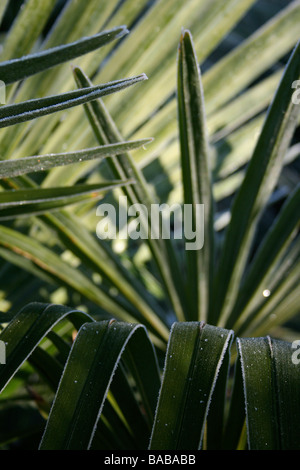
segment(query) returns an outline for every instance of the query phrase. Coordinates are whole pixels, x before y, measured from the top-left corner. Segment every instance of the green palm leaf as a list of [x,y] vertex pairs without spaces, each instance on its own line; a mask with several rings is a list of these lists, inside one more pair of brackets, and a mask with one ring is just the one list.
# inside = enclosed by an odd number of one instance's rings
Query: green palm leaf
[[70,165],[75,163],[97,159],[101,160],[106,157],[119,154],[122,151],[132,150],[140,146],[145,145],[151,141],[151,139],[144,139],[144,140],[133,142],[126,142],[119,144],[113,144],[96,148],[81,150],[81,151],[57,154],[40,155],[31,157],[26,157],[22,159],[4,161],[0,161],[0,178],[8,178],[18,176],[29,173],[39,171],[45,171],[58,166]]
[[178,450],[197,449],[201,448],[205,428],[205,424],[214,389],[225,352],[229,346],[232,338],[232,332],[220,329],[216,330],[207,325],[194,322],[175,324],[172,329],[168,346],[161,389],[158,404],[150,445],[151,450],[174,449]]
[[7,191],[0,194],[0,221],[13,219],[18,216],[38,215],[47,212],[58,210],[63,207],[67,206],[88,200],[96,200],[103,197],[103,193],[121,186],[125,184],[132,184],[132,182],[109,181],[100,185],[76,185],[76,187],[52,188],[51,189],[43,188],[24,190]]
[[1,368],[0,375],[0,387],[2,392],[3,389],[42,339],[55,325],[55,324],[68,315],[75,323],[77,327],[83,322],[92,321],[91,317],[81,312],[76,312],[72,309],[61,306],[55,306],[39,304],[31,304],[26,307],[15,316],[11,322],[0,335],[2,341],[7,344],[6,361],[6,366]]
[[[295,398],[299,392],[299,384],[297,366],[292,360],[293,351],[290,344],[265,338],[247,339],[238,339],[238,345],[241,356],[243,375],[245,396],[249,446],[250,450],[261,449],[276,449],[295,450],[299,445],[299,414],[298,403]],[[292,415],[288,406],[289,400],[293,400],[295,405]],[[254,382],[258,384],[260,392],[253,386]],[[264,374],[261,374],[260,365],[263,365]]]
[[[298,449],[300,440],[299,419],[299,343],[279,341],[275,337],[298,339],[299,287],[299,205],[297,128],[299,124],[297,82],[299,78],[299,1],[207,0],[76,1],[24,0],[20,9],[16,2],[3,0],[0,6],[2,24],[0,78],[6,82],[6,104],[0,108],[1,143],[0,182],[0,379],[2,392],[0,406],[0,448],[24,447],[55,449],[147,450]],[[97,240],[98,201],[116,205],[118,194],[126,195],[130,203],[143,204],[149,210],[153,203],[204,204],[204,245],[201,250],[184,250],[184,240],[163,240],[161,229],[157,240]],[[145,149],[146,135],[155,136],[151,146]],[[156,230],[150,216],[142,222]],[[64,64],[75,61],[71,69]],[[129,86],[144,81],[138,88]]]
[[109,31],[100,33],[90,38],[83,38],[73,43],[44,51],[17,59],[12,59],[8,61],[0,63],[0,75],[2,80],[8,85],[12,83],[26,78],[30,76],[57,65],[71,60],[74,58],[92,51],[102,46],[115,39],[119,38],[128,33],[128,30],[123,26]]
[[30,100],[22,103],[7,105],[0,109],[0,127],[6,127],[32,120],[36,118],[67,109],[74,106],[80,105],[90,100],[94,100],[101,96],[113,93],[145,79],[148,78],[144,75],[126,80],[118,80],[108,84],[96,86],[88,90],[77,90],[69,92],[56,96]]
[[[198,64],[191,37],[189,32],[183,32],[180,43],[178,69],[178,96],[179,122],[181,149],[181,162],[184,193],[184,206],[193,205],[193,229],[199,236],[201,232],[203,239],[199,244],[196,236],[196,242],[185,242],[190,245],[194,245],[194,249],[186,248],[187,273],[187,289],[192,300],[191,311],[195,308],[194,319],[206,321],[209,315],[213,263],[214,257],[214,234],[213,230],[214,212],[214,204],[212,193],[209,144],[205,118],[204,99]],[[200,205],[203,206],[204,216],[199,225],[200,212]]]
[[[129,351],[138,383],[143,386],[141,390],[144,404],[148,404],[146,412],[150,420],[154,412],[156,394],[159,383],[159,377],[157,364],[151,344],[147,341],[147,337],[144,328],[140,326],[127,324],[115,326],[115,322],[104,322],[82,326],[70,354],[68,365],[64,372],[60,385],[41,444],[40,449],[85,449],[91,446],[95,433],[99,414],[102,410],[106,396],[116,368],[125,349]],[[65,420],[61,427],[61,412],[71,418]],[[141,347],[143,348],[143,355],[138,354]],[[71,390],[72,400],[67,399]],[[60,423],[58,432],[57,423]],[[99,375],[99,366],[101,371]]]
[[221,325],[225,325],[227,321],[238,291],[240,279],[249,255],[251,244],[259,218],[266,204],[274,189],[280,173],[285,155],[294,133],[297,124],[298,108],[293,102],[292,98],[293,90],[290,84],[299,77],[300,51],[299,44],[295,49],[287,67],[273,102],[270,108],[258,142],[242,185],[234,203],[231,213],[231,222],[226,232],[226,236],[219,265],[216,282],[214,288],[219,292],[214,307],[214,319]]

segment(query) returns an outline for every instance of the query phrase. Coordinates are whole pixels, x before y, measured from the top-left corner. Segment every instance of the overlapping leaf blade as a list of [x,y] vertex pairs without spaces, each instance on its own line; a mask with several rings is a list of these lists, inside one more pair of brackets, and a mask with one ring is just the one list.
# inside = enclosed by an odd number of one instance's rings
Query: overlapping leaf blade
[[[299,448],[300,429],[299,424],[299,369],[293,361],[291,344],[267,338],[239,338],[238,343],[242,366],[245,396],[248,438],[248,445],[251,450],[295,450]],[[264,374],[260,373],[263,368]]]
[[226,351],[232,339],[232,332],[195,322],[175,323],[172,328],[166,356],[161,388],[149,449],[154,450],[176,450],[199,449],[202,443],[207,415],[220,368]]
[[[131,357],[135,365],[135,374],[143,387],[141,391],[147,415],[154,414],[155,402],[160,381],[156,358],[152,346],[147,337],[145,330],[142,326],[127,324],[119,324],[112,322],[96,322],[92,324],[82,326],[72,349],[55,399],[41,444],[39,449],[77,449],[87,449],[91,446],[96,429],[98,419],[103,407],[114,374],[125,348],[131,352]],[[137,346],[143,348],[143,354],[138,354]],[[65,417],[64,422],[61,422],[62,412]]]
[[17,124],[35,119],[35,118],[43,116],[86,103],[87,101],[94,100],[100,97],[123,89],[138,82],[146,79],[146,75],[142,75],[130,79],[119,80],[103,85],[99,85],[87,90],[77,90],[49,97],[30,100],[20,103],[7,105],[1,108],[0,109],[0,126],[1,128]]
[[44,304],[34,303],[27,306],[17,314],[0,334],[1,341],[6,342],[6,363],[5,367],[1,367],[0,374],[0,387],[1,392],[20,367],[26,360],[46,334],[55,326],[57,322],[70,315],[71,320],[75,321],[76,327],[79,327],[83,322],[94,321],[89,315],[64,306],[46,305]]
[[[159,210],[157,202],[150,189],[143,175],[129,153],[124,153],[116,159],[110,159],[109,164],[115,177],[122,178],[134,177],[136,184],[133,188],[126,188],[124,192],[126,196],[131,204],[138,204],[145,209],[141,219],[145,230],[148,235],[147,242],[151,251],[165,287],[167,291],[173,307],[178,319],[185,320],[184,310],[185,296],[180,278],[180,270],[175,250],[173,248],[171,240],[166,237],[166,240],[161,236],[164,219],[157,226],[155,221],[159,220]],[[113,120],[102,102],[98,99],[90,106],[85,106],[88,118],[94,131],[96,138],[100,144],[118,141],[122,138]],[[77,83],[81,87],[85,87],[91,84],[89,80],[80,69],[75,68],[74,72]]]
[[276,397],[275,397],[277,404],[281,449],[288,450],[295,450],[299,449],[300,435],[299,417],[300,411],[298,398],[300,393],[300,382],[299,365],[296,354],[296,360],[292,344],[287,342],[271,339],[270,346],[274,368]]
[[300,76],[300,45],[298,44],[293,53],[287,66],[273,102],[270,108],[243,183],[235,199],[231,212],[231,221],[226,232],[226,237],[223,246],[214,288],[218,293],[214,306],[214,322],[224,326],[227,322],[237,294],[241,277],[248,258],[258,221],[264,208],[276,185],[286,152],[294,133],[297,123],[297,118],[299,110],[292,100],[293,90],[290,84]]
[[298,211],[300,200],[300,189],[298,186],[287,200],[284,205],[278,216],[275,220],[269,231],[265,236],[251,263],[245,279],[243,283],[243,287],[239,293],[236,304],[231,316],[231,321],[236,321],[234,329],[240,334],[242,328],[246,328],[250,320],[249,312],[257,310],[253,306],[262,300],[262,295],[264,291],[271,293],[268,284],[270,276],[293,241],[297,233],[297,228],[299,225],[299,216]]
[[59,210],[60,208],[74,204],[84,202],[91,199],[95,201],[102,197],[104,192],[117,188],[126,184],[132,184],[132,182],[109,181],[100,185],[76,185],[75,187],[53,188],[41,188],[30,190],[25,190],[7,191],[0,194],[0,221],[13,219],[17,216],[39,215],[46,212]]
[[110,295],[98,286],[83,272],[67,263],[57,254],[47,247],[28,236],[6,227],[0,225],[0,245],[10,250],[15,255],[25,257],[37,270],[41,269],[53,282],[70,287],[94,303],[112,314],[114,314],[125,321],[133,321],[132,312],[127,308],[116,298],[111,297]]
[[[13,317],[0,335],[0,339],[7,343],[7,365],[0,370],[0,378],[2,390],[27,360],[43,376],[56,393],[53,405],[46,426],[40,448],[49,450],[70,449],[139,449],[144,450],[152,429],[149,450],[237,449],[244,448],[243,435],[244,407],[246,412],[249,449],[275,449],[295,450],[299,448],[299,372],[297,356],[289,343],[265,338],[237,338],[238,354],[235,366],[234,386],[230,394],[230,411],[226,414],[223,406],[228,400],[228,368],[233,332],[199,322],[179,323],[173,324],[165,359],[165,367],[161,381],[156,354],[144,326],[113,321],[96,322],[90,316],[76,310],[56,305],[35,304],[29,305]],[[67,317],[79,331],[71,349],[52,330],[58,322]],[[38,345],[46,335],[62,354],[56,358]],[[136,391],[132,388],[133,380],[141,398],[136,401]],[[110,436],[109,429],[113,429],[114,434]],[[40,405],[47,408],[47,401]]]
[[[120,317],[124,320],[133,319],[132,315],[141,320],[158,336],[153,338],[157,344],[164,349],[164,345],[160,338],[167,339],[169,331],[165,323],[166,321],[161,308],[145,288],[142,283],[131,274],[107,245],[98,243],[94,236],[81,224],[76,216],[65,212],[58,212],[41,216],[45,224],[52,230],[54,229],[65,247],[73,252],[86,266],[104,276],[131,304],[121,302],[122,308],[119,312],[123,312]],[[19,266],[21,262],[20,255],[25,257],[26,263],[31,260],[26,269],[35,272],[38,266],[38,276],[46,279],[49,274],[54,277],[55,282],[72,285],[72,288],[78,289],[88,295],[95,303],[97,296],[100,303],[103,298],[108,299],[108,304],[102,302],[101,306],[116,305],[110,311],[115,316],[119,309],[112,299],[90,280],[86,279],[77,282],[81,274],[77,272],[66,276],[67,272],[71,273],[72,268],[42,244],[36,241],[38,248],[35,247],[35,242],[28,237],[20,235],[17,231],[10,230],[9,243],[5,243],[6,235],[2,234],[3,245],[10,250],[11,254],[2,251],[2,255],[11,261],[15,260]],[[29,180],[25,182],[30,193],[35,185]],[[92,290],[95,293],[90,297]]]
[[[253,4],[253,0],[245,0],[239,1],[231,0],[221,5],[218,1],[206,2],[191,0],[189,4],[177,9],[176,15],[168,21],[161,33],[162,46],[157,46],[156,41],[148,53],[144,70],[155,79],[156,88],[149,87],[147,94],[138,93],[132,96],[133,104],[139,108],[134,120],[126,122],[125,115],[127,110],[126,103],[118,103],[113,100],[110,108],[113,115],[117,120],[118,125],[126,135],[130,135],[135,129],[139,127],[139,123],[144,123],[152,113],[146,104],[150,102],[153,110],[159,110],[176,89],[176,63],[170,60],[171,55],[175,56],[178,42],[178,30],[183,26],[188,27],[197,38],[196,49],[201,56],[199,60],[204,61],[212,51],[237,22]],[[128,67],[123,62],[129,51],[124,52],[127,46],[136,49],[138,44],[147,40],[144,36],[148,27],[141,23],[132,37],[128,36],[120,48],[116,56],[111,59],[110,64],[112,68],[107,67],[105,72],[107,77],[111,74],[110,70],[118,73],[119,66]],[[152,21],[155,14],[154,10],[159,9],[159,5],[154,3]],[[169,12],[166,8],[165,14],[168,18]],[[176,105],[173,100],[174,108],[176,114]],[[151,14],[144,21],[150,20]],[[137,55],[143,52],[137,50]],[[167,140],[172,139],[169,134]],[[158,88],[161,94],[156,93]],[[188,9],[190,9],[190,15],[188,15]],[[187,20],[183,23],[185,16]]]
[[[55,214],[47,215],[42,218],[48,226],[56,231],[60,240],[63,242],[64,246],[85,262],[86,265],[98,272],[111,282],[113,286],[117,288],[134,307],[135,314],[139,320],[143,319],[143,321],[151,331],[158,335],[157,339],[160,346],[164,348],[160,338],[167,340],[169,332],[163,312],[155,300],[147,291],[144,285],[126,269],[122,263],[109,247],[104,244],[97,243],[95,239],[92,235],[84,226],[80,226],[79,218],[71,214],[62,212]],[[131,316],[133,310],[128,310]]]
[[238,356],[235,362],[234,367],[232,380],[230,388],[227,386],[227,396],[230,395],[230,399],[228,404],[228,409],[226,415],[226,421],[223,430],[221,444],[222,449],[229,450],[244,450],[246,446],[246,442],[244,440],[245,418],[245,406],[242,370],[240,360],[240,356]]
[[[209,2],[190,0],[182,8],[178,8],[180,2],[138,2],[128,0],[119,4],[117,9],[117,2],[104,0],[101,4],[94,0],[88,2],[68,2],[44,45],[49,41],[53,45],[60,44],[63,37],[64,42],[76,39],[84,31],[100,31],[100,24],[121,24],[118,20],[125,11],[135,32],[135,17],[138,16],[136,34],[109,58],[109,66],[100,67],[100,73],[110,79],[118,75],[116,71],[121,71],[124,66],[135,73],[135,69],[144,64],[151,70],[151,78],[158,79],[147,83],[146,91],[139,89],[137,95],[129,93],[130,99],[109,99],[113,113],[124,134],[143,135],[146,128],[157,129],[145,135],[159,135],[155,145],[145,157],[144,151],[137,154],[137,161],[142,169],[164,150],[164,154],[159,160],[163,162],[162,170],[167,170],[172,184],[177,185],[179,173],[178,168],[176,138],[176,125],[172,120],[176,114],[175,99],[168,100],[174,88],[170,80],[175,79],[175,61],[169,69],[172,52],[176,47],[177,27],[183,17],[188,19],[197,35],[195,45],[201,61],[205,59],[224,34],[225,35],[240,16],[253,4],[253,0],[231,0],[220,5],[218,0]],[[227,195],[231,195],[239,186],[243,177],[243,171],[236,173],[250,158],[254,142],[253,133],[261,121],[261,116],[248,125],[244,126],[247,121],[264,109],[270,98],[270,93],[277,76],[272,77],[267,94],[261,99],[252,97],[251,92],[242,93],[246,98],[241,107],[238,102],[229,103],[228,108],[224,105],[249,85],[277,59],[289,51],[295,41],[300,10],[298,1],[293,1],[286,9],[242,47],[238,48],[223,61],[220,67],[212,65],[204,77],[204,87],[206,94],[209,114],[208,125],[211,121],[215,140],[220,143],[220,157],[224,158],[224,164],[216,168],[215,176],[220,179],[218,188],[218,200]],[[154,312],[161,314],[161,310],[139,284],[131,273],[127,273],[120,259],[116,260],[105,246],[98,247],[91,233],[82,226],[76,228],[80,220],[71,214],[60,213],[44,215],[41,220],[56,231],[65,247],[76,253],[84,264],[107,276],[112,284],[121,287],[126,278],[127,284],[120,290],[131,303],[125,310],[140,320],[141,316],[133,308],[140,309],[148,320]],[[80,114],[75,109],[67,120],[60,120],[59,115],[56,119],[38,120],[31,128],[20,125],[16,128],[4,130],[2,134],[2,155],[6,158],[14,158],[40,151],[40,148],[48,147],[47,153],[60,146],[62,150],[79,148],[78,144],[88,147],[94,144],[93,136],[89,136]],[[274,262],[272,267],[257,269],[263,265],[263,257],[258,257],[255,270],[265,279],[271,280],[274,287],[274,294],[257,313],[257,318],[252,327],[264,328],[277,324],[273,317],[278,314],[283,319],[294,312],[299,311],[299,295],[296,290],[300,272],[297,266],[297,243],[295,251],[288,245],[290,240],[287,223],[285,240],[276,239],[277,254],[270,249]],[[297,430],[299,411],[294,397],[299,395],[298,378],[295,367],[295,383],[289,368],[285,370],[288,359],[289,345],[282,349],[278,346],[280,353],[275,352],[275,342],[270,349],[273,360],[272,378],[276,378],[276,390],[280,390],[280,397],[284,398],[285,405],[280,409],[281,404],[275,401],[279,417],[278,436],[273,442],[280,442],[281,447],[298,447],[299,433],[292,436],[286,429],[290,423]],[[59,268],[64,265],[54,263],[47,266],[48,260],[41,244],[41,261],[31,246],[29,251],[23,251],[15,232],[9,232],[16,245],[9,240],[8,232],[4,234],[5,244],[0,253],[11,261],[32,271],[40,268],[40,275],[47,282],[51,276],[60,274],[60,282],[65,274],[59,273]],[[128,446],[131,438],[118,413],[109,403],[104,414],[104,420],[110,421],[114,435],[109,433],[109,428],[101,422],[98,429],[101,435],[101,448],[105,448],[106,443],[112,448]],[[53,80],[54,74],[39,76],[21,86],[18,91],[25,99],[36,94],[43,96],[58,92],[55,88],[69,89],[70,79],[63,70],[57,76],[57,81]],[[237,408],[234,395],[232,405],[233,414],[227,428],[233,437],[232,441],[226,443],[228,448],[236,448],[240,435],[243,412],[237,417],[242,408],[240,393]],[[207,423],[208,429],[204,442],[207,448],[213,447],[216,434],[220,435],[221,426],[213,436],[210,432],[210,420],[221,414],[222,405],[217,404],[217,410],[210,408],[212,412]],[[99,289],[94,290],[93,283],[89,283],[89,298],[123,315],[124,311],[118,311],[117,303],[105,304],[105,297],[101,297]],[[82,63],[89,76],[93,76],[105,55],[103,49],[97,58],[93,55]],[[227,366],[227,350],[215,389],[218,394],[223,395],[217,386],[224,387],[223,374]],[[155,181],[157,173],[151,169],[149,178],[157,188],[161,187],[164,175],[159,176]],[[63,173],[53,171],[45,181],[45,188],[60,174],[59,184],[64,181]],[[92,206],[88,205],[79,212],[85,215],[94,232],[95,217],[92,213],[90,220],[88,210]],[[84,170],[69,175],[69,183],[74,184],[85,174]],[[17,41],[18,35],[15,33],[16,47],[30,47],[34,44],[33,36],[28,36],[28,40],[32,40],[31,46],[25,41]],[[164,339],[168,336],[161,324],[155,320],[150,325],[159,331],[162,327]],[[159,19],[160,33],[151,22],[151,18],[155,20],[159,11],[163,13]],[[93,172],[88,179],[93,185],[98,177],[97,172]],[[260,426],[260,421],[253,412],[252,426]],[[250,388],[254,390],[257,377],[249,377]],[[268,360],[261,367],[261,372],[269,373]],[[181,279],[175,273],[175,294]],[[37,358],[40,350],[36,349],[36,366],[41,365],[41,357]],[[250,290],[257,293],[258,277]],[[249,350],[257,348],[257,342],[249,342]],[[219,121],[215,111],[221,106],[222,114]],[[79,278],[75,275],[77,284],[83,292],[87,285],[80,286]],[[277,256],[282,256],[284,248],[288,248],[281,263]],[[295,213],[292,220],[288,219],[291,228],[296,221]],[[147,435],[143,425],[140,426],[141,434]],[[166,45],[174,33],[172,46]],[[28,25],[34,24],[35,18],[30,24],[30,15],[27,15]],[[26,5],[34,5],[36,0],[29,0]],[[12,281],[10,292],[17,288]],[[189,6],[193,12],[190,19],[188,14]],[[177,309],[175,314],[180,315],[184,310]],[[131,46],[135,44],[135,53],[131,53]],[[151,123],[146,120],[155,113]],[[23,181],[19,180],[12,183],[22,185]],[[254,104],[247,108],[248,99]],[[121,404],[123,397],[116,393]],[[128,119],[129,109],[132,114],[132,119]],[[176,296],[173,296],[173,305],[176,305]],[[2,321],[9,320],[5,313]],[[287,267],[290,260],[291,255],[290,273]],[[148,45],[149,30],[152,36]],[[26,238],[27,249],[31,242]],[[134,299],[135,288],[139,295]],[[152,14],[144,14],[144,9]],[[226,179],[233,174],[232,180]],[[169,12],[172,7],[174,15]],[[136,429],[135,438],[139,436]],[[3,1],[3,12],[6,5]],[[234,77],[231,75],[234,66]],[[3,270],[2,279],[6,276]],[[129,284],[133,280],[130,291]],[[214,316],[218,316],[218,308]],[[123,273],[118,278],[118,272]],[[8,252],[8,245],[12,251]],[[32,287],[28,281],[28,288]],[[125,399],[122,406],[126,406]],[[231,135],[236,128],[237,132]],[[67,273],[71,276],[72,270]]]

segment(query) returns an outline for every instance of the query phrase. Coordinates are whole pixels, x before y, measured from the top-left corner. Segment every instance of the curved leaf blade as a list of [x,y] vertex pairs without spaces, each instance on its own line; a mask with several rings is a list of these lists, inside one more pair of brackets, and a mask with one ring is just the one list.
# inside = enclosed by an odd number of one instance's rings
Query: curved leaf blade
[[293,363],[293,350],[290,343],[265,337],[266,338],[238,338],[237,342],[241,363],[243,376],[248,437],[248,445],[250,450],[299,450],[300,435],[299,416],[299,406],[300,378],[298,364]]
[[[103,321],[91,324],[83,325],[79,331],[70,354],[47,424],[40,446],[41,450],[78,449],[87,449],[91,447],[97,424],[115,371],[125,349],[131,351],[131,345],[137,341],[144,351],[140,356],[141,361],[135,353],[131,355],[143,384],[143,377],[149,384],[149,388],[143,389],[150,405],[154,412],[153,400],[159,386],[159,375],[154,350],[149,340],[144,326],[131,324],[121,324]],[[65,419],[61,422],[62,412]],[[142,337],[142,342],[138,341]]]
[[175,323],[172,328],[166,356],[163,377],[149,449],[154,450],[176,450],[199,449],[202,443],[207,415],[220,368],[226,351],[232,339],[232,332],[196,322]]
[[278,409],[279,430],[280,434],[281,448],[285,450],[300,450],[300,426],[299,422],[300,408],[300,374],[298,354],[293,348],[292,344],[287,342],[270,339],[270,345],[275,372],[274,370],[276,385],[276,398]]
[[18,370],[34,350],[40,342],[46,335],[59,321],[67,316],[75,318],[77,326],[88,321],[93,321],[91,317],[86,314],[67,307],[48,304],[32,303],[23,308],[11,321],[0,334],[0,340],[6,343],[6,365],[0,369],[0,390],[2,391]]

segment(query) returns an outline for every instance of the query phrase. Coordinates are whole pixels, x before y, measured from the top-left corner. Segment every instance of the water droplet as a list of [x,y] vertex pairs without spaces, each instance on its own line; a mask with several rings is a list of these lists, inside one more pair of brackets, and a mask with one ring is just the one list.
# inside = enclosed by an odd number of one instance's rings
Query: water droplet
[[265,289],[263,292],[263,296],[266,298],[270,296],[271,293],[269,289]]

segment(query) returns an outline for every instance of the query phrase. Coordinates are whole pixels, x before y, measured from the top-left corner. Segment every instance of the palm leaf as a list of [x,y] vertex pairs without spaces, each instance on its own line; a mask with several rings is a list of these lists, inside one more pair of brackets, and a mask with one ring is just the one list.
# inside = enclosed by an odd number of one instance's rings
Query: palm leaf
[[55,48],[30,55],[17,59],[13,59],[6,61],[0,63],[0,75],[3,81],[8,85],[14,82],[22,80],[30,76],[57,65],[71,60],[74,58],[92,51],[102,46],[115,39],[119,38],[128,33],[127,29],[123,26],[106,32],[102,32],[90,38],[83,38],[71,44],[65,45],[61,45]]
[[[68,366],[65,370],[59,388],[40,447],[40,449],[85,449],[91,446],[96,431],[97,419],[102,410],[112,377],[125,349],[130,351],[131,358],[134,362],[135,374],[143,386],[142,390],[143,402],[148,404],[146,411],[150,419],[154,411],[156,394],[159,383],[159,377],[157,364],[151,344],[147,341],[147,337],[144,330],[141,326],[125,324],[116,328],[114,322],[102,322],[83,326],[79,332],[74,346],[71,351]],[[57,430],[57,422],[61,422],[61,411],[65,412],[69,408],[67,415],[71,418],[64,421],[64,425]],[[66,399],[66,389],[69,393],[72,388],[72,400]],[[143,354],[137,354],[142,346]],[[99,366],[102,370],[99,375]]]
[[101,160],[106,157],[119,154],[122,151],[132,150],[142,145],[145,145],[151,141],[151,139],[144,139],[144,140],[133,142],[126,142],[119,144],[113,144],[96,148],[73,152],[57,154],[40,155],[31,157],[26,157],[22,159],[4,161],[0,161],[0,178],[9,178],[37,171],[45,171],[58,166],[70,165],[75,163],[97,159]]
[[65,93],[60,95],[37,99],[29,100],[22,103],[7,105],[0,109],[0,127],[6,127],[32,120],[38,117],[43,116],[79,105],[80,105],[90,100],[98,99],[97,98],[123,89],[142,80],[146,79],[145,75],[141,75],[141,76],[126,80],[119,80],[110,84],[100,85],[88,90],[77,90]]
[[226,324],[238,290],[239,282],[246,264],[258,221],[267,201],[273,192],[281,170],[285,154],[293,136],[297,123],[298,108],[292,101],[293,90],[289,86],[299,74],[300,45],[297,45],[287,67],[267,117],[244,180],[232,207],[230,224],[226,232],[226,236],[219,265],[215,287],[218,293],[214,308],[215,321],[222,325]]
[[217,378],[225,352],[229,345],[232,338],[232,332],[219,329],[217,333],[207,325],[195,322],[186,323],[173,325],[167,351],[161,390],[157,407],[156,416],[150,443],[150,450],[178,450],[197,449],[201,448],[207,415]]
[[[178,98],[181,151],[181,161],[185,209],[189,204],[194,208],[192,228],[198,235],[202,234],[203,240],[191,243],[186,240],[186,244],[194,246],[194,248],[186,247],[187,267],[187,288],[190,296],[193,300],[190,309],[196,308],[195,318],[205,321],[208,317],[211,292],[212,270],[214,255],[214,234],[213,230],[214,210],[214,203],[212,195],[212,190],[208,135],[206,127],[203,92],[198,65],[191,37],[189,32],[183,32],[180,43],[178,67]],[[204,208],[204,217],[199,226],[200,213],[200,203]]]
[[[249,340],[245,338],[238,341],[238,345],[241,356],[245,395],[249,448],[253,450],[258,449],[280,449],[291,450],[297,448],[299,444],[299,423],[298,419],[299,413],[296,402],[293,414],[290,414],[287,404],[298,393],[299,383],[295,372],[297,365],[293,364],[291,345],[284,342],[271,340],[270,338],[258,338]],[[259,384],[260,393],[256,393],[253,383]],[[264,375],[260,371],[260,364],[264,369]]]
[[121,186],[125,184],[132,184],[132,182],[109,181],[100,185],[78,185],[75,187],[68,187],[60,188],[23,190],[7,191],[0,194],[0,221],[13,219],[17,216],[37,215],[55,210],[59,210],[60,208],[91,199],[96,200],[103,197],[103,193]]

